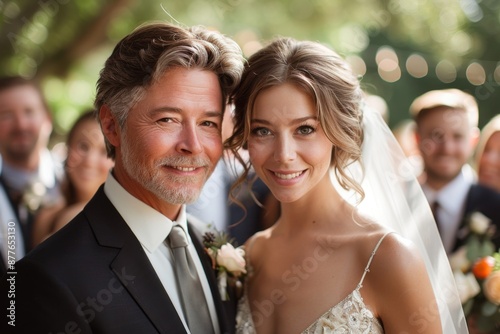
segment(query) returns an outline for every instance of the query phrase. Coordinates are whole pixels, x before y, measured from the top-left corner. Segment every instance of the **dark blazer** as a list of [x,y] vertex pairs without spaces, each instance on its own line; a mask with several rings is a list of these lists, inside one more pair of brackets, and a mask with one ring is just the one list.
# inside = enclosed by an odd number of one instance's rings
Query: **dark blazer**
[[[460,229],[466,226],[468,222],[467,220],[473,212],[480,212],[492,220],[492,224],[496,227],[496,231],[492,239],[492,240],[495,245],[496,249],[500,248],[500,193],[490,188],[477,184],[471,186],[467,195],[462,221]],[[467,236],[460,233],[458,233],[453,251],[455,251],[465,243]]]
[[[184,328],[170,299],[139,242],[107,197],[102,186],[81,213],[62,229],[40,245],[16,264],[15,287],[15,329],[17,333],[114,333],[118,334],[185,333]],[[211,288],[222,333],[233,333],[235,326],[236,298],[233,294],[229,302],[222,302],[217,289],[215,274],[199,240],[192,232],[192,224],[188,223],[192,240],[200,256]],[[2,294],[6,296],[9,286],[5,276],[1,281]],[[3,334],[13,332],[0,330]],[[4,317],[2,327],[7,324]]]

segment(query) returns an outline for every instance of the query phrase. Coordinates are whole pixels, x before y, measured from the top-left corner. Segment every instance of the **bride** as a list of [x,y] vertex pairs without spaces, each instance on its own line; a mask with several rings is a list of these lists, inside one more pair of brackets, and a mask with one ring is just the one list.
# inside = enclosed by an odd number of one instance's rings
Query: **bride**
[[450,269],[428,206],[411,171],[405,174],[403,156],[389,130],[378,115],[362,106],[362,94],[358,82],[343,59],[326,47],[314,42],[301,42],[288,38],[280,38],[250,57],[241,82],[234,95],[234,133],[225,143],[243,164],[243,159],[237,152],[247,147],[250,158],[245,170],[253,168],[281,203],[281,215],[272,227],[256,234],[246,244],[248,275],[245,282],[244,293],[238,305],[236,333],[468,333]]

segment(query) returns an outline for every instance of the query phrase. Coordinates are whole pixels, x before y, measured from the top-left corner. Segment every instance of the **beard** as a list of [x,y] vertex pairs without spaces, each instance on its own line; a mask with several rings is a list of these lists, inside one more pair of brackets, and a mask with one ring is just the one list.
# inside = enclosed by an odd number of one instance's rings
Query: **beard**
[[[4,149],[4,155],[13,161],[21,163],[27,161],[36,149],[37,147],[37,136],[30,132],[24,131],[13,131],[9,136],[7,140],[7,144]],[[21,140],[23,142],[18,142]]]
[[[182,155],[165,157],[155,161],[153,166],[145,164],[144,154],[141,154],[140,148],[129,141],[126,135],[122,137],[121,153],[124,167],[129,176],[161,200],[173,204],[187,204],[192,203],[197,200],[204,184],[214,169],[214,165],[208,158],[196,157],[187,157]],[[183,176],[162,172],[165,168],[171,166],[189,166],[193,167],[204,168],[205,172],[203,176]]]

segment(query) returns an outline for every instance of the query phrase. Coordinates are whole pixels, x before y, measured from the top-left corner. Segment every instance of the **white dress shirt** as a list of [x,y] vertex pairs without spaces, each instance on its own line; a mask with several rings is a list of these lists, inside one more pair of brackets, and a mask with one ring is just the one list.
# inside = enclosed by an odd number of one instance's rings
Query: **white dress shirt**
[[[25,249],[22,230],[11,204],[11,203],[5,190],[0,183],[0,253],[8,271],[10,271],[8,263],[9,255],[11,255],[11,260],[19,261],[25,254]],[[2,161],[0,155],[0,175],[2,170]],[[8,253],[10,249],[11,253]]]
[[471,186],[475,181],[475,174],[470,166],[465,165],[459,174],[449,183],[438,191],[431,188],[426,184],[421,185],[428,202],[432,205],[437,200],[439,204],[439,208],[437,214],[437,219],[439,222],[439,227],[442,241],[445,249],[448,255],[452,250],[463,215],[465,207],[467,195]]
[[189,244],[188,248],[198,272],[209,310],[215,333],[220,333],[219,325],[212,294],[198,254],[194,246],[188,233],[188,228],[185,209],[185,205],[183,205],[175,222],[172,221],[159,212],[133,196],[122,187],[110,173],[105,183],[104,191],[107,196],[130,228],[141,244],[154,269],[171,300],[187,332],[190,333],[183,312],[179,295],[180,293],[177,288],[173,262],[173,255],[169,246],[165,241],[171,230],[173,224],[178,224],[182,226],[186,232]]

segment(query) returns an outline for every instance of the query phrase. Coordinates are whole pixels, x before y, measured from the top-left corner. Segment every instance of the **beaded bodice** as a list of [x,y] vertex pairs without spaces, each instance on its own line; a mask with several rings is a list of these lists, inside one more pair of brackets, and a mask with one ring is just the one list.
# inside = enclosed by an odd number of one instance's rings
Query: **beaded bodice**
[[[369,270],[372,260],[382,241],[388,233],[386,233],[379,241],[374,249],[366,266],[360,281],[354,290],[340,302],[328,310],[306,329],[302,331],[302,334],[336,333],[363,334],[382,334],[384,331],[381,323],[365,305],[360,292],[365,277]],[[256,330],[252,319],[250,306],[245,288],[245,293],[239,301],[236,323],[236,334],[255,334]]]

